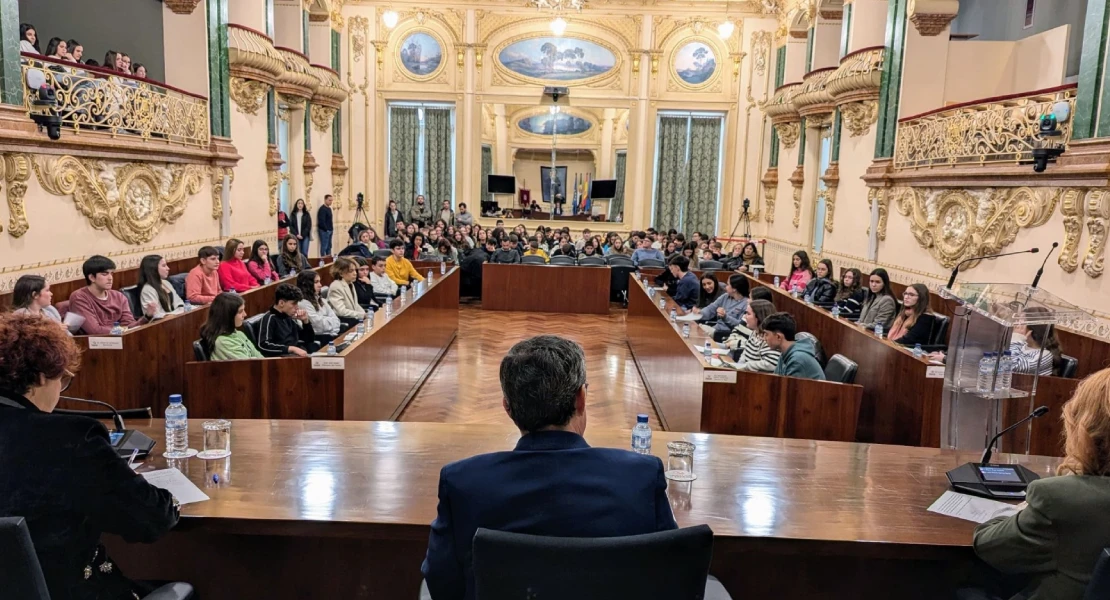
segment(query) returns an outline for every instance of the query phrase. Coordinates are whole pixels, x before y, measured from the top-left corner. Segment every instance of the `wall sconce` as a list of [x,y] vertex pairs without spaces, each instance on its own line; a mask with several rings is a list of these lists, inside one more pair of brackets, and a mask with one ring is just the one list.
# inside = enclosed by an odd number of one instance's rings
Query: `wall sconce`
[[389,10],[382,14],[383,24],[389,29],[393,29],[398,24],[399,18],[398,13],[392,10]]
[[560,17],[556,17],[550,24],[550,28],[554,35],[559,36],[563,35],[567,27],[567,22]]
[[721,38],[726,40],[730,38],[733,34],[735,30],[735,26],[732,21],[727,19],[720,24],[719,24],[717,29],[718,33]]

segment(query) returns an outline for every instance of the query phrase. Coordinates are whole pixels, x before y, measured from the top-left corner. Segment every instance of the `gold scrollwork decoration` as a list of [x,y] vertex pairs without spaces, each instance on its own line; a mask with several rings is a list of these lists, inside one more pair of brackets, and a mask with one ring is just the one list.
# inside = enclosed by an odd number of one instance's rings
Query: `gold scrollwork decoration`
[[349,32],[351,47],[351,55],[354,62],[360,62],[364,56],[366,51],[369,31],[369,21],[367,17],[361,16],[352,16],[349,20]]
[[269,85],[258,81],[237,77],[231,77],[229,91],[231,97],[240,112],[247,115],[256,116],[270,89]]
[[793,195],[794,213],[792,223],[795,228],[799,228],[802,208],[802,193],[804,185],[804,166],[799,164],[794,171],[789,179],[793,187]]
[[1068,273],[1075,272],[1079,265],[1079,249],[1080,239],[1083,227],[1084,205],[1087,190],[1080,188],[1069,188],[1062,193],[1061,206],[1061,213],[1064,218],[1064,225],[1065,237],[1058,263],[1062,270]]
[[9,224],[8,233],[13,237],[20,237],[29,230],[29,226],[24,207],[24,199],[27,189],[27,182],[30,178],[31,164],[31,156],[23,153],[0,154],[0,181],[6,183],[6,197],[9,210]]
[[[891,197],[890,191],[885,188],[871,187],[868,192],[868,205],[878,211],[877,236],[878,240],[885,241],[886,237],[889,212],[889,205]],[[867,235],[870,236],[870,228],[868,228]]]
[[783,147],[789,149],[793,148],[797,143],[800,136],[800,122],[789,122],[787,123],[780,123],[773,125],[778,135],[779,139]]
[[165,225],[174,223],[184,212],[189,196],[199,193],[206,168],[198,165],[130,163],[114,166],[98,160],[67,156],[40,156],[31,162],[40,185],[49,193],[58,196],[71,196],[78,209],[95,229],[106,229],[119,239],[129,244],[141,244],[151,241]]
[[1083,270],[1089,277],[1096,278],[1101,276],[1104,270],[1104,252],[1107,241],[1108,225],[1110,221],[1110,190],[1105,189],[1091,190],[1087,195],[1086,207],[1087,213],[1088,249],[1083,261]]
[[858,137],[867,134],[873,124],[877,123],[878,109],[878,102],[873,100],[865,100],[846,103],[839,106],[843,123],[852,137]]
[[321,133],[326,133],[332,125],[334,121],[337,109],[319,104],[311,104],[311,120],[316,130]]
[[835,212],[837,191],[839,182],[839,172],[838,163],[833,162],[829,166],[821,179],[825,184],[825,189],[818,194],[825,200],[825,213],[824,228],[829,233],[833,232],[834,216]]
[[761,181],[764,193],[765,213],[764,220],[768,223],[773,223],[777,196],[778,184],[778,177],[777,168],[769,168],[765,174]]
[[211,167],[212,196],[212,216],[213,220],[221,220],[223,209],[222,203],[223,181],[223,177],[226,173],[229,179],[228,186],[229,192],[234,179],[234,169],[230,167]]

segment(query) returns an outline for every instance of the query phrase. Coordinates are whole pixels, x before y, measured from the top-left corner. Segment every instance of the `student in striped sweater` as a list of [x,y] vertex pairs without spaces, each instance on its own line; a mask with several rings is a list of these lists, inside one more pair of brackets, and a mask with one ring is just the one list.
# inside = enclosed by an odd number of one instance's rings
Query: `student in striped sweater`
[[773,373],[779,361],[780,353],[770,348],[760,334],[759,325],[766,317],[775,312],[775,306],[767,300],[751,300],[748,304],[741,324],[736,327],[726,342],[726,346],[732,350],[731,357],[736,361],[738,370]]

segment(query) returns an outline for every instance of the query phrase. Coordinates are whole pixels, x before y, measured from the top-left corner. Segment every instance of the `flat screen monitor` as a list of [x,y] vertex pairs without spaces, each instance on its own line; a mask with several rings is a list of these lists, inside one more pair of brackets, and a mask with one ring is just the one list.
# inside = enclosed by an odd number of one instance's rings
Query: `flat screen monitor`
[[498,175],[490,174],[488,177],[488,191],[492,194],[516,194],[515,176],[507,175]]
[[615,197],[616,191],[616,179],[611,179],[609,180],[594,180],[591,185],[590,196],[594,199],[610,199]]

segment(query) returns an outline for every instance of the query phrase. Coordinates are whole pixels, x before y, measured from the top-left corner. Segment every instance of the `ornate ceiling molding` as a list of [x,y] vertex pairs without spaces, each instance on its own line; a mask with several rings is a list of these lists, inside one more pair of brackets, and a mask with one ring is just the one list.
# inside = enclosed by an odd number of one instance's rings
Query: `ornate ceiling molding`
[[957,15],[959,8],[959,0],[910,0],[908,8],[909,18],[920,35],[928,37],[936,36],[946,30],[949,24]]

